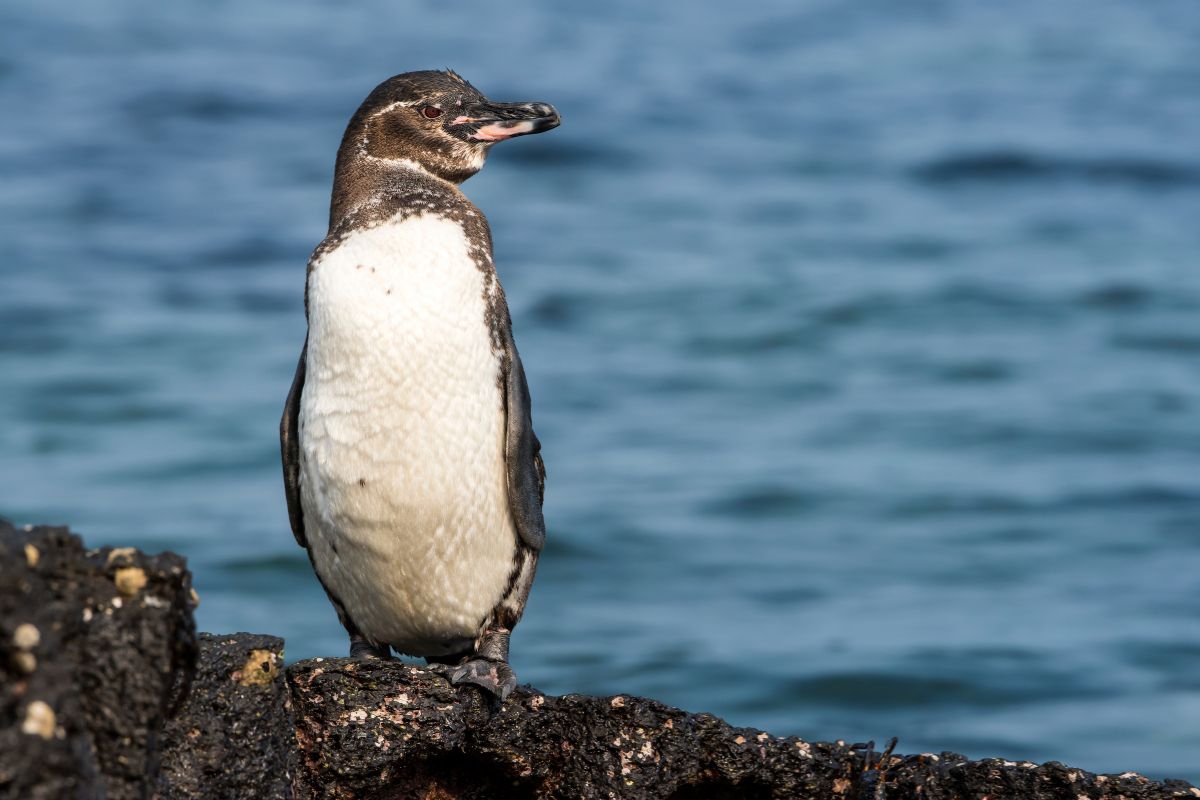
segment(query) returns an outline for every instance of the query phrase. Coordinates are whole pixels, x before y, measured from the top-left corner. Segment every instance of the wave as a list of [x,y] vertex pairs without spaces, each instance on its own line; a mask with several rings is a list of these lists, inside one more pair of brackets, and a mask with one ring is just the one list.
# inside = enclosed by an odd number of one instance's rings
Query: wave
[[1132,156],[1121,156],[1090,158],[1037,154],[1015,149],[997,149],[954,154],[934,158],[912,168],[911,173],[918,180],[929,184],[945,185],[975,182],[1068,181],[1125,185],[1139,187],[1200,186],[1200,166],[1185,163]]

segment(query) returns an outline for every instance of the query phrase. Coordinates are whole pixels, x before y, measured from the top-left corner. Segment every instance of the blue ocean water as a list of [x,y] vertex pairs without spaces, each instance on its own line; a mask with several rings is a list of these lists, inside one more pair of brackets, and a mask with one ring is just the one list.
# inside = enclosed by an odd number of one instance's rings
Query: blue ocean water
[[394,72],[451,65],[494,98],[552,101],[565,116],[561,130],[498,146],[485,170],[463,188],[490,217],[547,460],[549,544],[513,652],[519,676],[549,692],[638,693],[782,734],[856,741],[900,736],[899,752],[950,750],[1200,780],[1200,9],[1193,2],[882,0],[677,5],[383,2],[20,2],[0,5],[0,515],[24,522],[69,523],[89,540],[187,554],[201,597],[200,628],[282,634],[291,658],[342,654],[346,641],[288,528],[278,468],[277,420],[302,340],[304,260],[324,233],[333,158],[345,121],[369,89]]

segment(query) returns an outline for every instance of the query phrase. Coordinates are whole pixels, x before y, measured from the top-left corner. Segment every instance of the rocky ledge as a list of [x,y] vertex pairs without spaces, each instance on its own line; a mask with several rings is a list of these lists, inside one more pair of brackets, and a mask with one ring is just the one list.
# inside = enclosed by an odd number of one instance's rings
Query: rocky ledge
[[169,554],[152,557],[127,549],[88,550],[63,528],[16,529],[0,521],[0,798],[297,798],[676,798],[992,798],[1135,799],[1200,797],[1200,790],[1180,781],[1155,782],[1137,774],[1097,775],[1058,764],[966,759],[953,753],[902,756],[869,744],[813,743],[731,726],[712,715],[687,713],[641,697],[552,697],[523,686],[496,709],[473,687],[452,688],[442,672],[396,661],[308,660],[283,668],[283,641],[253,634],[196,635],[192,623],[194,596],[182,558]]

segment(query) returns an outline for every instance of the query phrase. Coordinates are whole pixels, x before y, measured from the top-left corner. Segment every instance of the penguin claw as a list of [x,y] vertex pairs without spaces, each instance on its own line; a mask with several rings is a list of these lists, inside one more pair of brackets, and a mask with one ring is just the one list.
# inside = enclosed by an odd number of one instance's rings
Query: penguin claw
[[473,684],[482,688],[500,702],[504,701],[517,685],[515,673],[507,663],[476,658],[459,665],[450,675],[451,685]]

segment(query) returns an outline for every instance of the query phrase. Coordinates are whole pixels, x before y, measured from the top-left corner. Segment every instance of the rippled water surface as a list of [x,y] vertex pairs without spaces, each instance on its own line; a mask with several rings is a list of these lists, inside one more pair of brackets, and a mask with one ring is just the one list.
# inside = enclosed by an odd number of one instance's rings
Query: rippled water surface
[[561,130],[500,146],[466,192],[490,217],[548,464],[549,546],[513,651],[518,674],[548,692],[639,693],[783,734],[878,741],[897,734],[902,752],[946,749],[1200,780],[1200,16],[1194,2],[760,2],[661,7],[626,0],[571,9],[512,4],[358,3],[18,3],[0,5],[0,513],[19,522],[68,522],[90,541],[183,551],[197,575],[201,628],[279,633],[293,658],[343,653],[346,641],[288,528],[279,476],[276,422],[302,340],[304,260],[324,232],[333,156],[345,121],[372,85],[396,71],[451,65],[495,98],[550,100],[565,116]]

